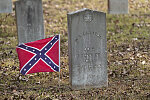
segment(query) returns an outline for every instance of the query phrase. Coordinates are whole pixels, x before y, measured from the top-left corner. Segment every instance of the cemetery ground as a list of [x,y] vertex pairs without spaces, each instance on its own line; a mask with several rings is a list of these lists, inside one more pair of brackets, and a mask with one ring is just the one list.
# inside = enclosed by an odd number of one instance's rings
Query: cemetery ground
[[15,12],[11,14],[0,14],[0,100],[12,100],[14,99],[19,100],[23,99],[32,100],[36,99],[39,100],[53,100],[51,99],[60,100],[101,100],[110,99],[138,100],[136,99],[146,100],[150,99],[150,12],[149,14],[150,6],[149,8],[150,2],[146,2],[143,0],[129,0],[130,8],[130,14],[124,15],[113,15],[107,14],[107,47],[108,55],[107,53],[108,63],[108,87],[104,87],[99,89],[75,90],[72,90],[69,85],[69,77],[68,54],[68,43],[67,20],[67,13],[78,10],[83,8],[87,8],[100,11],[107,12],[107,4],[106,0],[88,0],[88,2],[84,0],[75,0],[71,1],[63,0],[43,0],[43,5],[44,21],[46,37],[49,37],[55,34],[61,34],[61,57],[60,88],[59,85],[59,73],[39,73],[31,74],[24,76],[19,73],[19,63],[18,58],[16,52],[17,40],[17,36]]

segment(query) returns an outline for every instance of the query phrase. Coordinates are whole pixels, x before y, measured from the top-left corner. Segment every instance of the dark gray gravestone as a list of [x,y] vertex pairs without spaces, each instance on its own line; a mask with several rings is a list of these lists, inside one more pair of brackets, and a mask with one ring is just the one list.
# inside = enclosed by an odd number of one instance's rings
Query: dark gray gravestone
[[108,13],[113,14],[128,14],[128,0],[108,0]]
[[25,43],[41,39],[45,38],[44,28],[43,21],[43,13],[42,4],[42,0],[20,0],[15,3],[16,8],[16,12],[17,24],[18,36],[19,44],[24,43]]
[[107,86],[107,60],[106,41],[106,14],[102,12],[95,11],[87,9],[82,9],[82,10],[71,13],[68,14],[68,18],[69,44],[69,64],[70,82],[73,89],[82,89],[95,88],[99,88],[103,86]]
[[10,0],[0,0],[0,13],[11,13],[12,11],[12,1]]

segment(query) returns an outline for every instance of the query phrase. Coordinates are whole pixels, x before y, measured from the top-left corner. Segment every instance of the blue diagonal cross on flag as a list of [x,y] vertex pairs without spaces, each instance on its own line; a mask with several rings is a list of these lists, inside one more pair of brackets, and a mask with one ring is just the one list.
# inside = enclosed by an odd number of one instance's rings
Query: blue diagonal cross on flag
[[24,75],[31,73],[42,72],[59,72],[60,70],[60,35],[56,35],[56,36],[49,38],[36,41],[22,44],[18,46],[16,50],[17,50],[18,55],[20,63],[20,72]]

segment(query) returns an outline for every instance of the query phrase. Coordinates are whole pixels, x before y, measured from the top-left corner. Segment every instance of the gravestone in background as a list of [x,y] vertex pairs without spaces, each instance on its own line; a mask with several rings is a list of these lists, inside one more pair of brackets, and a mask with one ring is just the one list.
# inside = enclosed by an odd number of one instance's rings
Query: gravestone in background
[[108,13],[113,14],[128,14],[128,0],[108,0]]
[[41,39],[45,38],[44,28],[43,21],[43,13],[42,4],[42,0],[19,0],[21,1],[17,1],[15,4],[17,23],[18,36],[19,44],[24,43],[25,43]]
[[10,0],[0,0],[0,13],[11,13],[12,11],[12,1]]
[[99,88],[103,86],[107,86],[107,60],[106,41],[106,14],[102,12],[95,11],[87,9],[83,9],[72,13],[69,13],[67,17],[68,17],[69,45],[69,64],[70,82],[73,89],[82,89],[95,88]]

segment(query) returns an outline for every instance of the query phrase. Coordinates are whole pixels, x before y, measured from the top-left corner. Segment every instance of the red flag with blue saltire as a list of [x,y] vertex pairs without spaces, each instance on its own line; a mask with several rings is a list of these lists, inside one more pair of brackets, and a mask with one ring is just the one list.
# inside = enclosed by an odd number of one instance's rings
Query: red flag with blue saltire
[[60,72],[60,35],[55,35],[55,36],[45,39],[39,40],[32,42],[21,44],[18,46],[17,47],[16,52],[17,50],[19,60],[20,62],[20,72],[24,75],[32,73],[43,72]]

